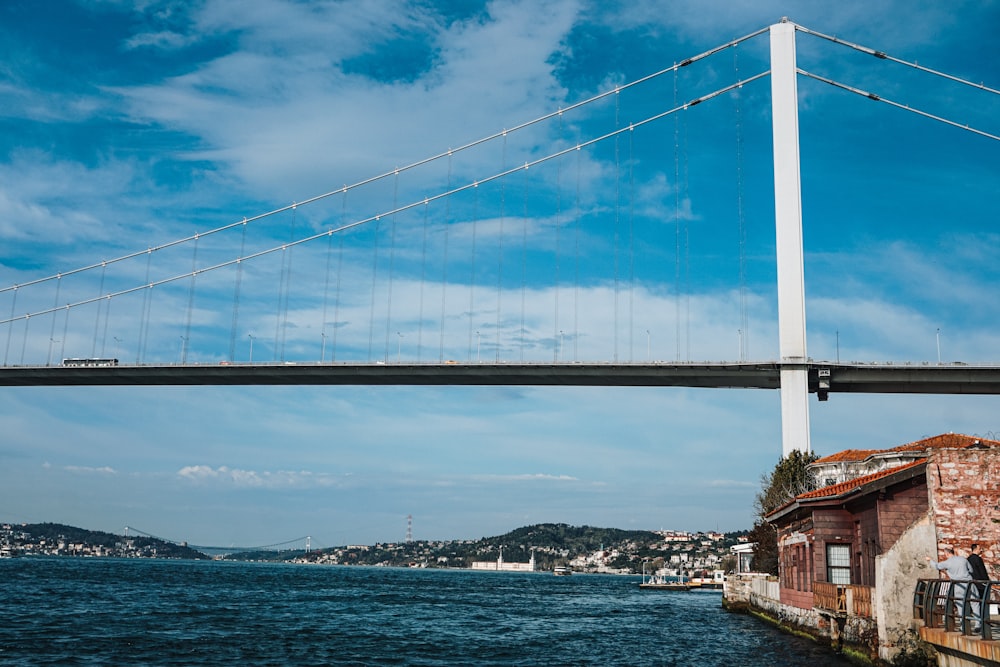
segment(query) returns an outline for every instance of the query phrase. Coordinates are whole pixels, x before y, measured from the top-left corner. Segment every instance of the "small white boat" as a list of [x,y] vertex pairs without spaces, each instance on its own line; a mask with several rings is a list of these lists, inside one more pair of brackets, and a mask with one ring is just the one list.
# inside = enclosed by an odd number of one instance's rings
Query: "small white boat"
[[556,576],[570,576],[572,573],[572,568],[565,566],[555,566],[552,573]]
[[653,574],[647,579],[645,578],[639,585],[640,589],[653,590],[686,591],[691,589],[690,583],[683,580],[683,576],[678,580],[668,580],[665,576]]

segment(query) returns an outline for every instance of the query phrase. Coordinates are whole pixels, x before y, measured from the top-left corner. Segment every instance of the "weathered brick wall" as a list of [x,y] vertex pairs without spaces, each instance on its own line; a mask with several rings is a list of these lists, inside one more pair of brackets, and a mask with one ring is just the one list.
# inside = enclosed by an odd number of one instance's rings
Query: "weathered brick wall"
[[928,494],[923,477],[919,477],[909,482],[910,486],[898,486],[893,488],[891,494],[884,500],[880,501],[879,506],[880,541],[883,552],[888,551],[908,528],[916,521],[926,514],[928,507]]
[[[993,579],[1000,580],[1000,448],[939,449],[930,453],[927,469],[928,492],[939,550],[952,545],[966,555],[972,542],[980,544],[982,557]],[[938,555],[942,560],[945,554],[941,550]]]

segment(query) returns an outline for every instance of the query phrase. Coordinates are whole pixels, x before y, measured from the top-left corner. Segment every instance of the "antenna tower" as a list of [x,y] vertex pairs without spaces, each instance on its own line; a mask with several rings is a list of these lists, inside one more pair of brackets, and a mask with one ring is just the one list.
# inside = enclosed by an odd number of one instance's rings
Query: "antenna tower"
[[407,519],[407,526],[405,542],[413,542],[412,531],[412,514],[408,514]]

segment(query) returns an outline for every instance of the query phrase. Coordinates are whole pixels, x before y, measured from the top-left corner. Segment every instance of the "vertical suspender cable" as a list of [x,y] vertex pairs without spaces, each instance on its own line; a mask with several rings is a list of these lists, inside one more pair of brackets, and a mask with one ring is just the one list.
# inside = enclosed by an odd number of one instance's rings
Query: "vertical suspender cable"
[[[615,168],[615,196],[614,213],[615,217],[614,224],[613,248],[614,266],[614,323],[613,346],[613,361],[618,362],[618,338],[619,334],[618,317],[619,277],[619,240],[621,180],[620,169],[620,135],[616,133],[614,146]],[[616,89],[615,101],[616,105],[615,112],[615,129],[618,130],[620,126],[620,96]]]
[[[95,315],[94,333],[92,347],[91,357],[95,357],[96,353],[97,341],[101,310],[102,304],[102,300],[97,300],[97,307]],[[106,261],[102,261],[102,267],[101,278],[98,292],[98,296],[103,295],[107,266]]]
[[[344,239],[344,233],[342,232],[337,235],[338,239],[338,248],[337,275],[335,293],[334,324],[331,357],[331,361],[337,361],[338,334],[340,325],[339,315],[341,295],[341,284],[343,261]],[[345,184],[343,191],[341,217],[341,226],[346,221],[347,199],[347,185]]]
[[[451,200],[451,196],[447,196],[446,201],[443,229],[442,268],[441,295],[440,335],[439,346],[439,362],[444,362],[446,311],[446,302],[448,279],[448,254]],[[450,149],[448,155],[447,192],[451,192],[452,172],[452,154]]]
[[247,220],[244,216],[242,227],[242,234],[240,252],[236,264],[236,275],[234,283],[234,287],[231,330],[230,336],[229,357],[230,363],[235,361],[235,344],[238,329],[239,317],[240,296],[243,268],[242,258],[245,252],[246,235],[247,227]]
[[574,308],[573,329],[574,361],[579,361],[578,351],[579,331],[579,303],[580,281],[580,242],[582,218],[581,209],[581,150],[578,142],[576,153],[576,180],[575,203],[574,260]]
[[[70,305],[67,303],[65,310],[64,327],[62,337],[62,343],[60,351],[60,359],[65,359],[66,340],[68,333],[70,310]],[[116,352],[116,359],[117,357],[117,350]]]
[[629,134],[629,218],[628,223],[629,245],[629,362],[634,361],[634,300],[635,278],[634,253],[634,209],[635,187],[634,164],[634,129]]
[[282,257],[283,261],[283,269],[281,293],[279,299],[280,318],[281,324],[280,349],[280,361],[285,361],[285,348],[287,333],[288,315],[292,275],[292,252],[294,245],[297,220],[297,205],[293,203],[292,208],[292,221],[288,246],[283,249]]
[[324,288],[321,315],[321,352],[320,363],[325,362],[326,340],[327,314],[329,294],[330,274],[331,259],[332,255],[333,235],[332,230],[327,235],[327,244],[324,277]]
[[424,208],[422,238],[421,267],[421,275],[419,293],[418,326],[416,357],[418,364],[421,360],[422,352],[422,331],[424,319],[424,297],[426,278],[426,263],[428,236],[429,214],[430,203],[425,200]]
[[[690,231],[689,216],[684,216],[684,275],[685,285],[684,289],[685,299],[685,333],[684,337],[685,343],[685,361],[691,361],[690,348],[691,341],[690,330],[690,312],[691,292],[690,269]],[[683,134],[684,182],[684,198],[687,202],[690,196],[689,187],[688,135],[686,121]]]
[[145,358],[146,348],[148,342],[149,320],[151,305],[152,290],[153,286],[150,280],[152,248],[147,248],[147,263],[145,275],[145,283],[147,286],[143,291],[143,296],[142,317],[140,322],[139,341],[137,347],[136,365],[142,363]]
[[525,324],[526,302],[527,270],[528,220],[528,210],[529,182],[528,169],[526,165],[524,170],[523,199],[522,234],[521,271],[521,309],[519,335],[520,361],[524,362],[524,352],[526,335]]
[[187,309],[185,333],[182,340],[181,364],[186,363],[192,322],[193,304],[196,286],[197,268],[197,259],[199,235],[195,233],[192,254],[192,268]]
[[[555,221],[555,272],[553,288],[554,302],[553,335],[553,361],[558,362],[562,354],[562,337],[559,333],[559,303],[561,274],[560,276],[562,209],[561,171],[561,160],[557,160],[556,167],[556,199],[557,209]],[[559,113],[559,131],[558,136],[562,138],[563,128],[563,115]]]
[[[389,349],[392,315],[392,304],[394,269],[395,239],[396,234],[397,214],[395,211],[398,205],[398,188],[399,172],[396,168],[393,185],[393,212],[390,222],[390,246],[387,289],[386,318],[385,329],[385,354],[384,358],[387,363],[389,359]],[[401,339],[399,345],[401,349]]]
[[368,351],[368,362],[372,361],[373,342],[375,311],[376,288],[377,280],[378,258],[378,236],[380,216],[376,216],[373,227],[373,251],[372,274],[369,332]]
[[46,365],[51,365],[51,360],[54,341],[54,335],[57,316],[57,311],[61,286],[61,275],[57,275],[57,284],[53,306],[52,318],[49,341],[48,354]]
[[272,361],[277,361],[279,357],[280,347],[282,314],[284,309],[284,286],[288,248],[286,243],[282,247],[277,298],[275,328]]
[[[501,358],[501,321],[503,264],[503,244],[505,208],[506,175],[500,179],[501,198],[498,243],[498,257],[496,330],[495,334],[496,342],[495,359],[498,363]],[[507,134],[505,130],[503,134],[502,161],[501,168],[502,172],[506,172],[507,140]]]
[[[680,299],[681,291],[680,269],[681,265],[681,249],[680,195],[681,191],[680,182],[680,159],[679,155],[680,139],[680,115],[675,113],[674,118],[675,139],[674,154],[674,189],[675,209],[674,214],[675,230],[675,265],[674,288],[675,316],[675,361],[680,361],[681,355],[681,303]],[[678,78],[677,69],[674,68],[674,108],[677,108],[678,90]]]
[[[747,234],[743,196],[744,182],[743,166],[744,156],[744,143],[741,113],[741,89],[737,89],[735,96],[737,164],[737,194],[739,233],[739,297],[740,319],[739,346],[739,361],[745,361],[748,356],[749,339],[747,301],[746,245],[747,241]],[[738,46],[733,46],[735,77],[739,81],[738,52]]]
[[476,263],[476,249],[479,195],[478,182],[475,182],[473,188],[473,198],[474,196],[473,208],[471,256],[471,262],[469,296],[468,335],[468,350],[467,359],[472,360],[472,350],[473,322],[475,307]]
[[106,298],[107,305],[104,311],[104,324],[101,347],[101,357],[106,357],[105,351],[110,318],[110,311],[112,304],[112,298],[110,294]]
[[14,316],[18,292],[19,288],[15,285],[12,290],[12,295],[11,308],[8,325],[8,332],[3,364],[4,366],[8,366],[8,356],[12,337],[14,322]]

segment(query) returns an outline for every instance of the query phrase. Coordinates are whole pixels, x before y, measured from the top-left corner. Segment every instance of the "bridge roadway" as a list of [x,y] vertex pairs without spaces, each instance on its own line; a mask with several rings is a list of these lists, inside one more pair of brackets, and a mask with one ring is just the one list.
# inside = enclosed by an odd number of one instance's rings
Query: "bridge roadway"
[[457,362],[435,363],[321,363],[317,362],[189,364],[94,366],[0,366],[0,386],[87,386],[228,385],[431,385],[603,386],[621,386],[779,389],[781,369],[807,369],[809,391],[825,401],[829,393],[1000,394],[1000,365],[905,363],[838,363],[811,361],[807,363],[755,362],[647,363],[493,363]]

